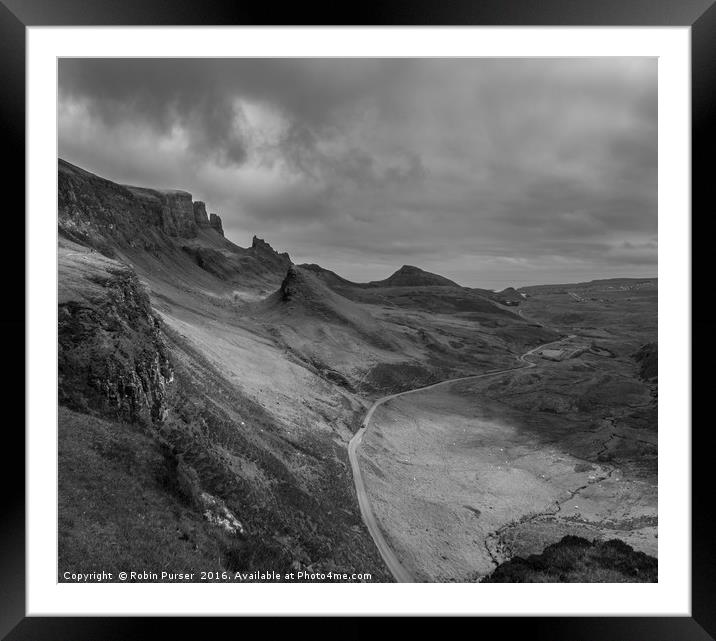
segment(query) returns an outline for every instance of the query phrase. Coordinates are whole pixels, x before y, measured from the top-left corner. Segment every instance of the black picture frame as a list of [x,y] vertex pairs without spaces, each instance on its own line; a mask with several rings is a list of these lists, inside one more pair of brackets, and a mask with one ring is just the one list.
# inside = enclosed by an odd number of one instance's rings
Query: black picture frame
[[[713,125],[716,100],[716,0],[451,0],[402,0],[363,2],[343,6],[337,3],[293,3],[281,8],[265,3],[211,0],[0,0],[0,122],[6,167],[3,173],[4,230],[6,241],[3,253],[4,294],[11,307],[0,318],[8,376],[4,386],[6,405],[24,395],[24,345],[14,337],[25,336],[24,279],[20,279],[20,267],[24,263],[25,162],[25,29],[30,26],[163,25],[292,25],[631,26],[691,26],[692,43],[692,301],[708,298],[710,268],[704,245],[710,241],[716,180],[711,176],[710,163],[716,141]],[[518,617],[484,617],[472,630],[475,635],[497,632],[503,637],[578,641],[631,639],[638,640],[706,640],[716,635],[716,553],[711,524],[716,521],[716,504],[712,497],[710,420],[696,421],[692,412],[692,602],[692,617]],[[207,620],[190,618],[25,617],[25,530],[24,459],[24,407],[15,402],[20,416],[11,421],[8,407],[3,434],[3,509],[0,552],[0,636],[9,640],[34,639],[88,640],[168,637],[177,633],[207,637]],[[322,625],[283,618],[270,621],[270,635],[293,634],[310,625],[311,634],[328,634],[363,639],[374,622],[362,618],[345,625]],[[703,356],[692,367],[692,399],[704,401],[710,381]],[[706,344],[716,322],[705,316],[694,317],[692,304],[692,345]],[[419,621],[423,633],[444,632],[444,621]],[[19,464],[19,470],[8,464],[10,458]],[[242,635],[250,625],[241,623]],[[702,242],[705,251],[696,251]]]

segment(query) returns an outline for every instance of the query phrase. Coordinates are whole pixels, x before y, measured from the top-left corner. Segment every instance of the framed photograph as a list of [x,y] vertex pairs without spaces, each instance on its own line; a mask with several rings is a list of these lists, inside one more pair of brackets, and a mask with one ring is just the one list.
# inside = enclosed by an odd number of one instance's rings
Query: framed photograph
[[[209,617],[271,616],[274,634],[295,632],[294,616],[478,616],[496,631],[553,639],[710,639],[716,628],[708,422],[693,420],[692,398],[710,375],[692,373],[692,343],[711,326],[692,324],[692,291],[707,295],[710,266],[694,261],[692,243],[711,238],[706,228],[693,235],[693,211],[714,194],[705,156],[711,153],[716,15],[712,2],[580,2],[396,3],[351,8],[344,16],[318,4],[277,20],[267,10],[207,2],[92,4],[2,0],[0,11],[7,188],[16,248],[24,254],[8,261],[8,300],[25,300],[25,318],[8,309],[7,336],[24,335],[24,379],[13,370],[9,398],[24,385],[26,433],[11,429],[6,452],[25,452],[25,493],[8,467],[2,570],[2,633],[11,639],[155,637],[172,627],[202,633]],[[364,618],[354,634],[368,634]]]

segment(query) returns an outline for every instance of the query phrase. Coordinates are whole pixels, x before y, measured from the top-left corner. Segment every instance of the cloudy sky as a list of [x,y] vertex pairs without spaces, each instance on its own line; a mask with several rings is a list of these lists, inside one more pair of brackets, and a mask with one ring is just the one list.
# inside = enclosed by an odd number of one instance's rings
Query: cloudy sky
[[511,285],[573,281],[615,276],[655,276],[657,263],[657,64],[655,59],[606,58],[598,59],[167,59],[61,60],[59,67],[59,153],[64,159],[119,183],[187,190],[221,215],[227,237],[246,247],[255,233],[297,262],[314,262],[358,281],[383,278],[403,264],[418,265],[469,286],[499,288]]

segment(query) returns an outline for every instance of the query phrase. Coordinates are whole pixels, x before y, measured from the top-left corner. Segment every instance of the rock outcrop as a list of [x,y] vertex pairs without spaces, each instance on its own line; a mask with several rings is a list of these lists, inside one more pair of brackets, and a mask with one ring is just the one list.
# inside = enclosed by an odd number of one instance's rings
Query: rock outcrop
[[223,236],[224,236],[223,228],[221,219],[219,215],[215,213],[211,213],[209,219],[209,226]]
[[272,266],[279,269],[285,273],[288,268],[292,265],[289,255],[285,252],[281,253],[277,252],[266,241],[253,235],[251,248],[249,250],[252,254],[264,264]]
[[279,290],[281,300],[285,302],[292,301],[297,297],[305,295],[303,290],[308,289],[302,285],[306,278],[301,276],[301,272],[295,266],[291,266],[282,282]]
[[585,583],[658,582],[658,563],[657,559],[633,548],[618,538],[604,541],[596,539],[589,540],[573,535],[567,535],[557,542],[546,547],[542,553],[530,555],[525,558],[518,556],[498,565],[490,574],[482,579],[481,583],[541,583],[554,582]]
[[171,236],[186,237],[191,237],[195,235],[196,231],[194,220],[192,196],[190,193],[182,191],[173,191],[171,192],[156,192],[161,203],[162,223],[162,228],[164,232]]
[[118,265],[88,279],[82,296],[60,302],[58,309],[58,391],[59,403],[80,411],[90,410],[107,417],[131,422],[160,423],[165,419],[168,409],[167,395],[174,376],[169,354],[161,329],[161,322],[152,312],[148,297],[132,269]]
[[224,234],[221,219],[219,215],[215,213],[207,214],[205,203],[201,201],[195,201],[193,205],[194,221],[197,226],[201,228],[209,228],[213,229],[223,236]]
[[356,332],[373,343],[382,347],[390,347],[380,332],[380,324],[361,306],[333,291],[319,278],[310,271],[291,265],[287,271],[278,291],[264,301],[263,310],[269,314],[278,315],[282,320],[289,319],[292,324],[299,318],[312,319],[311,322],[328,322]]
[[[271,245],[264,240],[254,235],[252,239],[252,243],[251,248],[256,251],[261,252],[277,253],[272,247]],[[283,253],[279,255],[288,257],[288,253]]]
[[658,378],[658,343],[654,342],[643,345],[637,352],[631,355],[638,362],[640,369],[640,376],[643,380],[655,382]]
[[205,203],[201,201],[195,201],[193,204],[194,219],[196,224],[199,226],[208,227],[209,225],[209,219],[206,210]]

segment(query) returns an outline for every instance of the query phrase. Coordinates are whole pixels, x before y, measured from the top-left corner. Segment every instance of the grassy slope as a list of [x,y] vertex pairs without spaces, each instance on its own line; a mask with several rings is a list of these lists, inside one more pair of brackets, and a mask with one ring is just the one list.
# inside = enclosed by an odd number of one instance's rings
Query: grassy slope
[[234,542],[223,536],[220,530],[207,527],[201,513],[192,508],[189,496],[183,492],[178,481],[175,459],[168,448],[139,426],[106,420],[60,407],[59,416],[59,474],[58,489],[60,578],[65,570],[78,572],[107,571],[115,573],[132,569],[191,571],[219,566]]
[[455,286],[430,286],[369,287],[353,284],[314,265],[294,268],[281,289],[257,307],[259,316],[272,325],[276,335],[290,352],[320,370],[334,372],[353,389],[369,394],[406,389],[439,380],[511,364],[515,355],[536,344],[555,339],[557,334],[517,316],[475,291]]
[[[171,561],[179,572],[202,566],[249,570],[260,564],[280,570],[296,562],[311,568],[372,573],[375,579],[387,578],[358,515],[344,448],[329,439],[306,433],[295,442],[287,438],[288,427],[225,377],[199,351],[151,314],[148,298],[132,271],[94,252],[74,246],[61,249],[60,368],[60,399],[65,408],[60,415],[61,522],[60,573],[67,569],[138,566],[159,572]],[[205,519],[206,505],[198,498],[206,492],[227,507],[243,525],[243,536],[228,535]],[[133,548],[132,538],[142,539]]]

